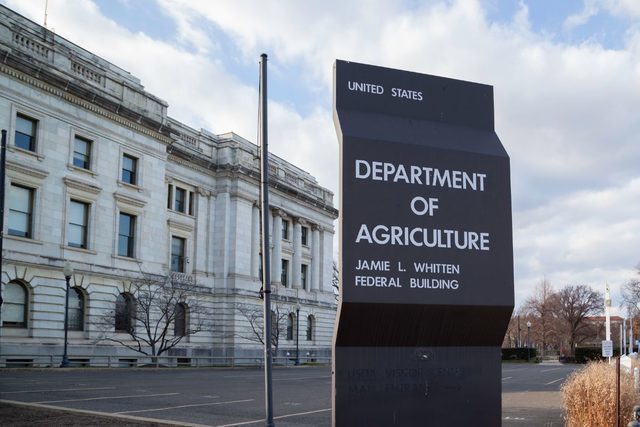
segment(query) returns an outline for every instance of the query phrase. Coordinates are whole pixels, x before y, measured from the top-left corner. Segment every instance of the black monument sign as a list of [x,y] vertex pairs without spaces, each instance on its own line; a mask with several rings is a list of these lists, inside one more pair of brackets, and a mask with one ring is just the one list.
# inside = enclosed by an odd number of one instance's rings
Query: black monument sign
[[513,307],[513,261],[509,159],[494,130],[492,86],[342,61],[336,61],[334,79],[334,119],[341,145],[340,257],[341,297],[334,337],[333,413],[335,426],[416,426],[501,425],[501,376],[500,347]]

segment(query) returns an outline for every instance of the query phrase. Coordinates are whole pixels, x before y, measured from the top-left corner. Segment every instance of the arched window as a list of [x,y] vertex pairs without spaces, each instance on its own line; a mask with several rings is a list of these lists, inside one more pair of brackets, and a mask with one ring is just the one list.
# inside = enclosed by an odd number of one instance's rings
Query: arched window
[[313,315],[309,315],[307,319],[307,323],[306,338],[307,341],[312,341],[313,339],[314,328],[315,324],[315,320]]
[[135,299],[130,293],[121,293],[116,300],[115,326],[115,330],[121,332],[128,332],[132,331],[134,327],[135,311]]
[[69,297],[68,306],[68,330],[79,331],[84,330],[84,312],[85,300],[84,293],[81,289],[74,287],[69,290],[68,299]]
[[294,328],[295,315],[292,313],[290,313],[287,318],[287,322],[286,339],[289,340],[293,340]]
[[186,304],[182,303],[177,303],[175,309],[174,332],[174,336],[185,336],[187,331],[186,329],[188,308]]
[[17,281],[12,281],[6,284],[3,300],[4,300],[2,308],[2,326],[21,328],[27,328],[28,310],[28,290],[23,284]]

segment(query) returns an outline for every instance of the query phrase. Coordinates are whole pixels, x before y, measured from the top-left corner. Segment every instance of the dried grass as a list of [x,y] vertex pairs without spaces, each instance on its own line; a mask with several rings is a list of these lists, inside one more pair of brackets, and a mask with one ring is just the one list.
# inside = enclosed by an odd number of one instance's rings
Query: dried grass
[[[615,363],[610,364],[606,362],[594,362],[568,376],[569,377],[561,388],[565,415],[566,427],[602,427],[615,426],[616,392],[616,370]],[[640,404],[640,394],[634,391],[633,375],[621,367],[620,390],[621,395],[620,402],[621,425],[626,426],[631,419],[631,413],[634,405]]]

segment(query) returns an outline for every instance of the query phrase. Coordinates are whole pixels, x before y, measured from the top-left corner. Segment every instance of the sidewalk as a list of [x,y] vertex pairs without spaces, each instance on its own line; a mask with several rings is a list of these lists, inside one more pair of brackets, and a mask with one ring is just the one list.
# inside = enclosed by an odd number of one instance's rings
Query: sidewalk
[[114,427],[118,426],[135,427],[154,427],[167,426],[172,424],[163,424],[152,422],[139,421],[96,415],[85,413],[66,410],[54,410],[46,408],[40,408],[33,406],[11,404],[0,402],[0,424],[4,427],[24,427],[31,426],[42,427],[73,426],[82,427],[87,426]]

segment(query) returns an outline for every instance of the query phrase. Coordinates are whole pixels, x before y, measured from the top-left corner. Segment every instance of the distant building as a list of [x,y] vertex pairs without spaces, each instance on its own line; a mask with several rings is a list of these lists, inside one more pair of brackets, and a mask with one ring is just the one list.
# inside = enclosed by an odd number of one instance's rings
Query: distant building
[[[237,307],[242,304],[260,304],[260,255],[259,164],[256,145],[232,133],[220,135],[193,129],[168,116],[168,103],[145,90],[138,78],[8,9],[0,5],[0,128],[8,130],[5,212],[0,321],[0,367],[7,361],[62,354],[65,294],[64,263],[68,260],[75,269],[70,296],[70,356],[124,356],[136,354],[119,346],[97,341],[94,320],[126,297],[127,284],[143,273],[178,276],[182,280],[196,282],[203,290],[194,297],[207,304],[213,314],[213,328],[184,339],[171,355],[187,357],[204,356],[260,356],[260,344],[241,338],[250,326]],[[273,155],[269,169],[271,184],[271,269],[275,306],[287,315],[288,329],[279,346],[281,355],[294,349],[298,337],[302,359],[329,356],[336,304],[332,286],[334,222],[337,216],[332,193],[319,185],[312,175]]]

